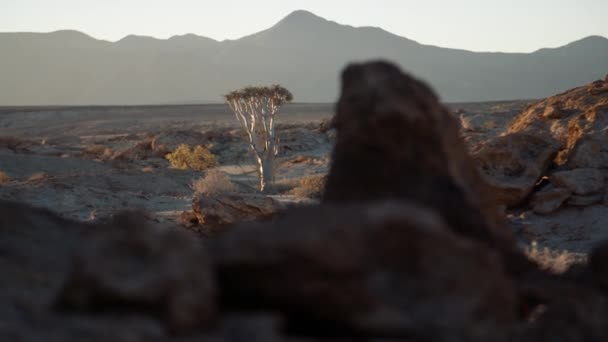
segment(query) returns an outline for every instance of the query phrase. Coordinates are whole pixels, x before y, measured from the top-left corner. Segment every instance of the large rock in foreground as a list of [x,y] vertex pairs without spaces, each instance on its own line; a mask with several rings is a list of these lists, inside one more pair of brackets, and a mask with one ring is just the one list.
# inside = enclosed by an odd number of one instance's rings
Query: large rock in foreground
[[173,333],[182,334],[207,328],[213,323],[215,316],[215,279],[212,273],[206,252],[196,241],[177,231],[166,231],[143,224],[139,213],[125,213],[117,217],[105,227],[101,226],[92,239],[76,252],[68,276],[59,293],[56,306],[65,311],[92,312],[132,310],[139,308],[143,311],[162,318]]
[[322,199],[324,203],[348,203],[392,199],[408,200],[433,209],[448,223],[450,228],[462,235],[478,240],[507,253],[514,251],[514,238],[507,227],[504,213],[498,205],[493,194],[470,156],[460,135],[460,125],[457,119],[441,104],[433,91],[423,83],[403,73],[394,65],[383,62],[350,65],[342,74],[342,91],[333,123],[338,133],[332,157],[331,167]]
[[483,244],[457,236],[437,212],[406,202],[387,202],[368,205],[327,205],[293,210],[272,222],[240,225],[225,233],[210,245],[218,272],[223,304],[241,310],[266,307],[284,312],[295,325],[312,329],[344,329],[343,333],[352,333],[366,335],[424,336],[428,338],[452,334],[461,335],[470,327],[492,324],[503,325],[513,321],[516,316],[517,300],[514,285],[505,271],[501,256]]

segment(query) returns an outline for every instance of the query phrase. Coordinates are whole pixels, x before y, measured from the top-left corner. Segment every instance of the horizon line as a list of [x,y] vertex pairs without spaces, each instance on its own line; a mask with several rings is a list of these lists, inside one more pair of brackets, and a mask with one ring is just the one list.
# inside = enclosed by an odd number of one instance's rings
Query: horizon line
[[539,47],[534,50],[525,52],[517,51],[499,51],[473,50],[461,48],[446,47],[430,44],[422,43],[414,39],[403,36],[389,31],[379,26],[355,26],[341,23],[321,17],[309,11],[300,9],[293,11],[272,25],[265,29],[259,31],[244,35],[238,38],[218,40],[207,36],[191,32],[180,34],[175,34],[165,38],[142,34],[128,34],[119,39],[113,40],[98,38],[82,30],[70,28],[61,28],[51,31],[1,31],[0,34],[51,34],[65,32],[72,32],[77,33],[98,41],[114,44],[118,43],[130,37],[150,39],[161,41],[168,41],[175,38],[190,36],[210,40],[218,43],[235,42],[271,29],[295,14],[302,14],[329,22],[341,26],[350,27],[354,29],[360,29],[371,28],[383,30],[387,33],[403,39],[415,42],[421,45],[446,49],[464,51],[476,53],[518,54],[531,54],[546,49],[557,49],[590,38],[600,38],[608,40],[608,37],[598,34],[587,35],[575,40],[564,43],[562,45],[550,47],[548,46]]

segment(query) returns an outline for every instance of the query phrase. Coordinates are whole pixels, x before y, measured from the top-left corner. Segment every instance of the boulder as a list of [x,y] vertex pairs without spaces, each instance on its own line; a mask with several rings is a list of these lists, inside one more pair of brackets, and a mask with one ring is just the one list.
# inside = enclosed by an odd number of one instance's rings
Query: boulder
[[231,193],[224,194],[203,194],[195,195],[192,202],[193,212],[198,221],[198,226],[196,230],[206,234],[212,235],[221,231],[228,226],[236,223],[268,218],[284,208],[282,204],[270,197],[262,195],[251,195]]
[[569,168],[593,168],[608,167],[608,152],[603,152],[608,150],[605,129],[608,125],[608,92],[601,91],[606,85],[600,81],[569,90],[563,93],[541,100],[527,108],[511,123],[506,132],[508,134],[517,133],[528,134],[555,140],[563,146],[556,164],[567,164]]
[[565,201],[572,195],[572,190],[565,188],[556,188],[552,186],[549,186],[544,189],[535,193],[532,197],[531,202],[532,207],[534,212],[543,215],[551,214],[560,208]]
[[495,138],[487,142],[473,155],[482,170],[486,175],[491,187],[498,197],[500,202],[508,206],[516,206],[522,203],[530,194],[538,180],[545,174],[559,150],[559,144],[550,139],[527,134],[514,133]]
[[558,105],[554,104],[553,105],[549,105],[545,108],[543,113],[543,117],[547,119],[559,119],[563,117],[566,113],[563,111],[561,109]]
[[606,135],[607,131],[602,131],[601,134],[594,134],[586,135],[576,140],[576,142],[571,150],[567,160],[564,162],[567,167],[572,169],[583,168],[608,169],[608,136]]
[[568,199],[567,204],[571,206],[585,207],[588,206],[598,203],[602,202],[604,198],[604,194],[592,194],[590,195],[573,195]]
[[99,341],[168,340],[167,330],[161,322],[175,334],[189,333],[199,329],[208,329],[215,312],[214,297],[215,279],[208,262],[209,258],[196,239],[189,238],[175,231],[162,230],[142,223],[142,215],[115,215],[111,221],[103,224],[86,224],[64,219],[46,210],[0,200],[0,270],[2,277],[0,284],[0,341]]
[[604,175],[602,171],[598,169],[588,168],[557,172],[553,173],[550,178],[552,183],[558,187],[562,187],[568,189],[577,195],[589,195],[602,193],[604,189]]
[[337,133],[330,170],[322,198],[324,203],[348,203],[389,199],[405,199],[433,208],[449,223],[451,228],[462,234],[511,251],[515,242],[506,225],[504,214],[470,156],[460,135],[461,127],[457,119],[438,100],[437,96],[426,84],[403,73],[394,65],[383,61],[349,65],[342,73],[342,90],[333,122]]
[[75,254],[70,270],[56,300],[56,308],[71,312],[107,312],[136,311],[157,316],[164,320],[169,330],[176,334],[186,334],[209,327],[213,322],[216,311],[214,299],[215,291],[215,281],[206,253],[196,241],[177,231],[159,229],[141,224],[140,213],[126,213],[114,217],[113,221],[97,233],[95,237]]
[[312,335],[319,329],[377,336],[422,336],[427,337],[460,335],[467,329],[482,326],[487,323],[499,325],[507,324],[515,319],[517,303],[515,288],[505,269],[501,256],[483,244],[456,235],[436,211],[406,202],[378,202],[370,205],[345,204],[339,205],[328,204],[290,210],[274,221],[237,225],[210,243],[210,247],[222,290],[221,305],[238,310],[261,308],[281,311],[288,319],[287,325],[308,326]]
[[589,265],[593,275],[593,278],[598,287],[605,293],[608,294],[608,239],[598,244],[592,251],[590,255],[589,261]]

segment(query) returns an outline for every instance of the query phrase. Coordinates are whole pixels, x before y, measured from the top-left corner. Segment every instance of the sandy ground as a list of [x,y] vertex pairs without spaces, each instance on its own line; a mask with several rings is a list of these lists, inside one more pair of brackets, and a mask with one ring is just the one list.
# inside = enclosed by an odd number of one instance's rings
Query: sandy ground
[[[186,132],[193,135],[232,127],[237,130],[236,121],[225,105],[202,105],[198,106],[34,108],[0,108],[0,137],[10,137],[23,144],[18,149],[0,148],[0,170],[12,179],[0,187],[0,197],[51,209],[65,216],[82,220],[90,220],[105,216],[122,209],[142,209],[152,213],[160,220],[173,219],[181,211],[189,209],[192,197],[191,181],[203,176],[201,172],[172,169],[167,161],[160,157],[124,161],[108,160],[85,154],[88,147],[97,146],[110,148],[114,154],[127,151],[146,139],[171,132]],[[288,135],[283,144],[285,148],[278,161],[279,166],[294,156],[307,156],[325,162],[291,164],[286,168],[278,168],[276,184],[291,188],[303,175],[327,172],[327,157],[331,148],[326,136],[306,128],[304,122],[317,122],[332,116],[332,105],[291,104],[283,109],[277,125],[289,124]],[[227,142],[229,153],[220,159],[220,168],[245,189],[254,191],[256,184],[256,174],[245,144],[239,140]],[[289,201],[289,195],[275,194]]]
[[[200,143],[213,145],[218,154],[220,166],[243,191],[255,191],[257,176],[246,146],[239,137],[235,119],[225,105],[194,105],[190,106],[35,108],[0,108],[0,171],[6,173],[10,179],[0,186],[0,198],[24,202],[51,209],[65,216],[82,220],[93,220],[107,216],[118,210],[127,209],[142,209],[153,214],[158,221],[173,221],[180,212],[189,209],[193,192],[191,188],[192,181],[202,176],[201,172],[173,169],[162,156],[149,156],[142,159],[129,157],[118,160],[85,152],[92,146],[103,149],[108,148],[114,156],[134,148],[141,143],[160,136],[174,136],[178,141],[183,135],[189,144]],[[285,201],[295,201],[290,191],[303,176],[327,173],[332,142],[328,135],[317,130],[319,121],[332,117],[333,104],[290,104],[283,109],[277,124],[282,127],[281,148],[276,179],[277,186],[272,196]],[[582,256],[600,239],[608,237],[600,228],[605,224],[601,213],[593,212],[603,209],[595,208],[570,209],[560,217],[537,217],[524,210],[509,211],[513,226],[525,248],[533,243],[556,250],[572,251],[575,257]],[[455,104],[449,106],[472,128],[463,134],[470,147],[500,133],[528,102],[497,102],[489,103]],[[222,138],[213,138],[214,131],[222,131]],[[1,143],[9,137],[9,143]]]

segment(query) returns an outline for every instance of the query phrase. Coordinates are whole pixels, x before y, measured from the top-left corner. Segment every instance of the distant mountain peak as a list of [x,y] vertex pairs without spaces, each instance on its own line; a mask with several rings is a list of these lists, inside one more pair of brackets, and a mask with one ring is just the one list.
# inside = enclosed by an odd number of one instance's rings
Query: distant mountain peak
[[296,25],[309,24],[313,24],[321,22],[327,22],[327,20],[311,12],[304,10],[295,10],[288,15],[279,22],[276,26],[287,25],[287,24]]
[[203,42],[201,41],[210,42],[217,42],[216,40],[204,36],[200,36],[192,33],[187,33],[189,34],[178,35],[174,35],[167,40],[171,41],[190,42]]
[[71,29],[65,29],[61,30],[57,30],[52,32],[49,32],[49,34],[57,36],[68,37],[89,38],[93,38],[92,37],[80,31]]

